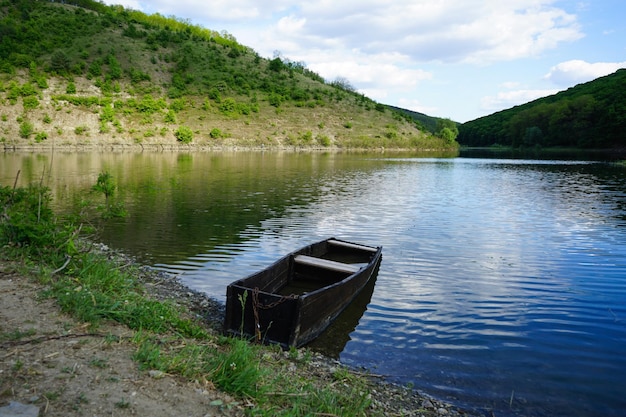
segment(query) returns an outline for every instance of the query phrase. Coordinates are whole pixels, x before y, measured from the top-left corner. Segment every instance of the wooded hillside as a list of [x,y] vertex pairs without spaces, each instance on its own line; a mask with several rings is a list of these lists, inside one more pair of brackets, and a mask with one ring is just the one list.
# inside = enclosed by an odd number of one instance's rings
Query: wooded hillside
[[408,115],[388,108],[356,92],[345,80],[328,81],[306,68],[305,64],[280,56],[265,60],[250,48],[238,43],[234,36],[193,25],[177,18],[146,14],[89,0],[72,0],[72,5],[49,1],[3,0],[0,5],[0,143],[6,147],[99,144],[171,145],[192,144],[204,146],[301,147],[450,149],[458,146],[454,140],[442,139],[425,130]]
[[560,93],[465,123],[460,126],[458,140],[461,145],[470,146],[485,146],[500,145],[516,147],[535,147],[623,148],[626,144],[626,69],[622,69],[611,75],[599,78],[590,82],[578,85]]

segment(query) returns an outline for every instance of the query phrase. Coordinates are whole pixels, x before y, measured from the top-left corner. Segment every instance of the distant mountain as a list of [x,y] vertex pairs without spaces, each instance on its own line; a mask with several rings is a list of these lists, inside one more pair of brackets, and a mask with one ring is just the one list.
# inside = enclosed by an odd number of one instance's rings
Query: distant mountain
[[232,35],[192,25],[180,18],[151,15],[90,0],[51,1],[11,0],[0,2],[0,147],[91,145],[178,146],[188,144],[210,147],[238,146],[253,147],[303,147],[449,149],[457,146],[456,142],[437,137],[403,112],[388,108],[358,93],[345,81],[328,82],[301,63],[282,57],[264,59],[249,47],[239,44]]
[[460,125],[457,141],[462,145],[483,147],[497,145],[516,147],[569,147],[605,149],[626,147],[626,69],[621,69],[612,74],[568,89],[551,96],[535,100],[529,103],[498,112]]

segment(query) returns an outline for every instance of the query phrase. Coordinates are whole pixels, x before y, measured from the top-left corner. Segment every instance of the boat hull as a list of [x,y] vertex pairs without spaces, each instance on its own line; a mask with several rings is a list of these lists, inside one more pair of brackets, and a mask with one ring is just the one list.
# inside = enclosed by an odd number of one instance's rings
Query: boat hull
[[226,315],[224,326],[226,332],[243,337],[253,338],[260,342],[280,344],[284,347],[299,347],[313,340],[327,328],[332,322],[352,301],[369,281],[382,260],[382,247],[367,246],[331,238],[309,245],[285,256],[263,270],[230,284],[227,289]]

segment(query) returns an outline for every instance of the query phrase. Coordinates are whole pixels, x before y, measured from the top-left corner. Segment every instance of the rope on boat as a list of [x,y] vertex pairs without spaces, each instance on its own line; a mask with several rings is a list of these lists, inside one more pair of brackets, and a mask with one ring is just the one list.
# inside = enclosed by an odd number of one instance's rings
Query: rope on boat
[[256,338],[257,342],[261,342],[262,338],[258,309],[271,309],[279,305],[288,300],[298,298],[298,296],[294,294],[291,294],[287,296],[282,296],[277,300],[271,303],[267,304],[261,304],[258,297],[260,291],[258,287],[255,287],[252,293],[252,303],[253,311],[255,322],[255,330]]

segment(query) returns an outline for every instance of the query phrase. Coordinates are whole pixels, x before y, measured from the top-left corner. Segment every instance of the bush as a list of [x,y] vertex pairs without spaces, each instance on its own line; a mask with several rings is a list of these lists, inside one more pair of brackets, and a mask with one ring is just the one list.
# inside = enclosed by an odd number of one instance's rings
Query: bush
[[180,126],[175,132],[174,134],[178,141],[179,141],[186,144],[191,143],[193,139],[193,132],[189,127],[185,126]]
[[45,187],[32,185],[25,188],[0,187],[0,206],[4,208],[4,212],[0,219],[0,246],[8,245],[22,247],[29,253],[36,256],[49,256],[55,259],[39,259],[44,262],[50,260],[54,262],[58,261],[57,256],[62,248],[68,244],[67,240],[68,236],[58,231],[56,221],[50,206],[51,198],[49,189]]
[[69,82],[66,88],[66,93],[69,94],[75,94],[76,92],[76,86],[74,82]]
[[213,128],[209,133],[210,137],[215,139],[219,138],[223,136],[223,134],[221,130],[217,128]]
[[28,96],[23,98],[23,105],[25,110],[34,109],[38,107],[39,105],[39,101],[36,96]]
[[221,103],[219,107],[220,112],[224,114],[230,114],[234,113],[237,107],[237,105],[236,101],[232,98],[225,98]]
[[76,135],[80,135],[87,134],[89,130],[90,129],[86,126],[83,125],[75,127],[74,131]]
[[19,133],[21,138],[28,138],[33,133],[34,129],[34,127],[32,123],[26,120],[25,120],[20,123]]
[[39,143],[47,139],[48,138],[48,134],[45,132],[40,132],[36,135],[35,140],[38,144]]

